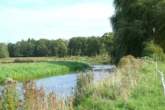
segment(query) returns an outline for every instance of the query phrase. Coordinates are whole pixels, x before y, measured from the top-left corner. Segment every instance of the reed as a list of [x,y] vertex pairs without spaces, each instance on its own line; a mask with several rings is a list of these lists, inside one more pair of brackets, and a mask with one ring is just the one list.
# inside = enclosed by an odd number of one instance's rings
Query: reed
[[[7,81],[8,85],[3,90],[0,100],[0,110],[73,110],[72,99],[70,98],[66,98],[64,99],[63,97],[57,98],[56,94],[53,92],[49,94],[46,94],[43,88],[44,87],[38,88],[37,87],[35,81],[31,79],[24,81],[23,82],[23,89],[22,87],[23,94],[22,92],[17,90],[16,85],[17,85],[16,81],[12,80],[13,81]],[[22,97],[24,98],[20,98],[19,94],[20,94],[24,95]]]

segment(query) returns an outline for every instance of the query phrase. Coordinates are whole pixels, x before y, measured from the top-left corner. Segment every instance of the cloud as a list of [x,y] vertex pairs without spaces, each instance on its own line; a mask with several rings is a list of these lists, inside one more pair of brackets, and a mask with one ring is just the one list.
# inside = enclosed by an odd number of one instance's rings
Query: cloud
[[[6,42],[8,38],[11,42],[15,42],[24,39],[32,38],[37,39],[44,38],[51,39],[55,39],[59,38],[68,39],[74,36],[81,36],[100,35],[104,33],[104,32],[111,31],[110,27],[109,18],[113,13],[114,11],[112,5],[107,4],[99,2],[93,2],[91,3],[78,4],[74,5],[65,7],[48,7],[45,9],[23,9],[12,7],[8,8],[4,8],[0,10],[0,15],[2,16],[0,19],[0,30],[1,36],[5,37],[4,42]],[[44,0],[35,0],[35,2],[39,2],[44,2]],[[25,0],[29,2],[32,1],[34,2],[33,0]]]

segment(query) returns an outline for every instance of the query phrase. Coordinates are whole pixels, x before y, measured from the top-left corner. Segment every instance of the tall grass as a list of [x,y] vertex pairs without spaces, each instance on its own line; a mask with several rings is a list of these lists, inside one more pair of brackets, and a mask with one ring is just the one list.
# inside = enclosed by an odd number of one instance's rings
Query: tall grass
[[72,71],[82,70],[89,67],[90,66],[86,63],[74,61],[54,61],[50,62],[45,62],[27,63],[9,63],[1,64],[0,69],[0,84],[4,84],[6,79],[9,78],[13,78],[15,80],[20,81],[31,78],[36,78],[34,79],[45,77],[49,77],[49,76],[65,74]]
[[[17,83],[13,80],[8,81],[8,86],[5,87],[3,91],[1,96],[0,97],[0,110],[73,110],[72,99],[70,98],[66,98],[64,99],[63,97],[59,98],[57,98],[56,94],[53,92],[47,95],[42,87],[38,89],[36,85],[35,81],[30,79],[23,82],[23,89],[22,87],[23,95],[20,90],[19,92],[16,88]],[[19,94],[22,94],[22,98],[20,98]]]
[[92,83],[88,84],[83,92],[80,89],[80,94],[79,98],[74,97],[78,103],[74,103],[75,107],[74,105],[75,110],[85,110],[83,109],[90,110],[164,110],[165,108],[165,100],[162,87],[160,75],[155,73],[155,69],[153,64],[151,64],[135,59],[131,56],[127,56],[127,57],[121,59],[119,65],[119,67],[108,77],[104,78],[99,81]]

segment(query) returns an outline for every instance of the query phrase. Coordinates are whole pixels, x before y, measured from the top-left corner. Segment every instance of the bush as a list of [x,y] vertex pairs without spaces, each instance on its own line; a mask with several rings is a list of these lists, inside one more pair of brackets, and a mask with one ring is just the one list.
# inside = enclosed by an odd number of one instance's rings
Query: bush
[[139,68],[140,67],[142,62],[141,62],[137,59],[136,59],[132,56],[130,55],[128,55],[120,59],[119,63],[119,67],[127,67],[131,68],[129,67],[135,68]]
[[24,60],[18,59],[16,59],[12,62],[15,63],[28,63],[35,62],[33,60],[29,59]]
[[151,41],[151,42],[146,43],[145,47],[142,52],[142,56],[145,57],[143,56],[147,56],[151,58],[155,61],[164,61],[165,60],[165,56],[163,52],[163,49],[157,45],[155,44]]

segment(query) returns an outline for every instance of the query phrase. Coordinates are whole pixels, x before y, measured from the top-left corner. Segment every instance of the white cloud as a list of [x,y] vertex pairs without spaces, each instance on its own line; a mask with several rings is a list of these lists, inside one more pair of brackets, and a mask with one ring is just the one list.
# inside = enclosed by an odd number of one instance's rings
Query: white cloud
[[[108,18],[112,15],[114,10],[112,6],[112,5],[96,2],[98,3],[93,3],[79,4],[75,6],[64,7],[58,8],[48,8],[44,10],[35,10],[11,8],[5,8],[2,10],[0,10],[0,15],[2,16],[0,19],[0,36],[4,36],[6,39],[2,42],[6,42],[8,39],[12,42],[16,42],[22,39],[32,38],[37,39],[41,38],[54,39],[61,38],[68,39],[74,36],[84,36],[97,35],[101,35],[105,32],[110,31],[110,24],[108,20]],[[36,2],[40,2],[45,0],[35,0]],[[30,0],[25,0],[28,1]]]

